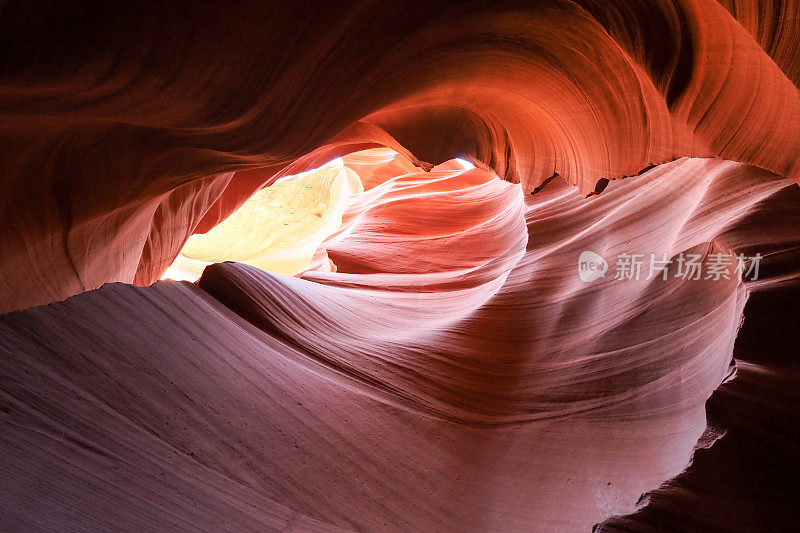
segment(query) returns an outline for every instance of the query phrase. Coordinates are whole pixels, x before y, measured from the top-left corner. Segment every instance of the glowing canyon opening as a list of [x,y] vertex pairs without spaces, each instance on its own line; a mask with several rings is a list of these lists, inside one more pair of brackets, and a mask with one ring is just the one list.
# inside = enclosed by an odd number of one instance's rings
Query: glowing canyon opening
[[364,190],[359,177],[353,172],[343,167],[340,160],[297,176],[290,176],[258,191],[225,220],[205,233],[192,235],[162,279],[197,281],[205,267],[213,263],[228,261],[242,262],[266,270],[292,275],[300,273],[309,266],[315,253],[324,240],[339,229],[343,213],[353,195]]
[[330,5],[309,2],[244,4],[222,8],[206,2],[109,6],[25,3],[0,9],[0,107],[0,184],[0,531],[776,531],[796,529],[800,460],[800,370],[796,327],[800,312],[800,109],[797,2],[691,0],[494,2],[462,2]]

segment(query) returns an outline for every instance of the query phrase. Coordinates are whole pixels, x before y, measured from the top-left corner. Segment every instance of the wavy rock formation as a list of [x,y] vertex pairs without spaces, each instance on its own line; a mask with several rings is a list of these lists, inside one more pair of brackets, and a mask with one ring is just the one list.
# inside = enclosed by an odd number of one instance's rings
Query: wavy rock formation
[[[226,9],[180,2],[157,6],[4,5],[0,13],[0,147],[0,251],[0,530],[230,530],[507,530],[790,529],[797,521],[798,436],[796,319],[800,244],[800,104],[796,2],[685,0],[494,2],[459,2],[332,5],[247,3]],[[158,281],[181,254],[208,265],[197,283]],[[620,275],[624,260],[638,257],[644,276]],[[342,166],[292,178],[341,156]],[[687,256],[706,275],[685,276]]]

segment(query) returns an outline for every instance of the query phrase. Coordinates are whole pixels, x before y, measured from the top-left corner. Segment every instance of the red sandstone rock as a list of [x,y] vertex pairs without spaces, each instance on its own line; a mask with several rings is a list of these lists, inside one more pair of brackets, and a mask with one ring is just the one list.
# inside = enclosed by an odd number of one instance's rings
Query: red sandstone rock
[[[775,345],[761,353],[759,335],[795,346],[791,320],[765,321],[758,316],[796,316],[800,138],[796,1],[582,1],[508,2],[327,6],[307,2],[221,8],[178,2],[156,8],[5,5],[0,23],[0,147],[0,313],[0,380],[0,529],[19,530],[465,530],[616,530],[652,528],[786,529],[795,523],[797,457],[796,352]],[[287,277],[232,263],[210,266],[198,284],[157,281],[192,233],[208,232],[263,186],[338,157],[361,176],[365,191],[353,197],[339,231],[327,238],[301,277]],[[615,280],[611,274],[587,284],[577,276],[578,257],[587,250],[603,256],[698,253],[707,266],[717,254],[762,253],[760,280]],[[453,157],[469,159],[478,168],[464,169]]]

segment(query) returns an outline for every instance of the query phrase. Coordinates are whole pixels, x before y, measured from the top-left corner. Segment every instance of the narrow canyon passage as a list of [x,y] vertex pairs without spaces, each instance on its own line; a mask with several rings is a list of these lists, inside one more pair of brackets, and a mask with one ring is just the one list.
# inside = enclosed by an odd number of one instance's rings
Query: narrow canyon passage
[[371,0],[344,6],[308,2],[246,3],[222,9],[206,2],[80,6],[69,3],[4,5],[0,10],[0,494],[0,531],[781,531],[796,526],[800,451],[796,322],[800,315],[800,97],[797,53],[800,3],[740,0],[577,0],[379,3]]

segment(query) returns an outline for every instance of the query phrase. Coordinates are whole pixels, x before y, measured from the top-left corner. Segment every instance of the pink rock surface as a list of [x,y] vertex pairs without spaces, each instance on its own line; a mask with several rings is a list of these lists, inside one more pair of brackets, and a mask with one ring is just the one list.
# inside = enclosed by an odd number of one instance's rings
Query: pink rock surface
[[[533,197],[481,170],[437,170],[400,175],[370,188],[351,205],[347,233],[327,248],[338,272],[307,272],[301,280],[231,263],[209,267],[197,286],[169,281],[145,289],[116,284],[59,303],[3,316],[4,433],[2,438],[6,527],[51,529],[64,526],[195,529],[328,528],[381,530],[400,529],[586,529],[612,515],[632,513],[640,495],[683,471],[706,428],[705,401],[731,372],[733,346],[748,288],[737,281],[579,281],[574,270],[580,249],[667,252],[738,248],[742,240],[787,242],[793,230],[758,229],[741,223],[746,216],[765,210],[792,182],[743,164],[714,160],[683,159],[610,186],[600,196],[584,199],[573,186],[555,180]],[[396,160],[363,154],[376,160],[373,177]],[[26,505],[35,500],[42,512],[31,512]]]

